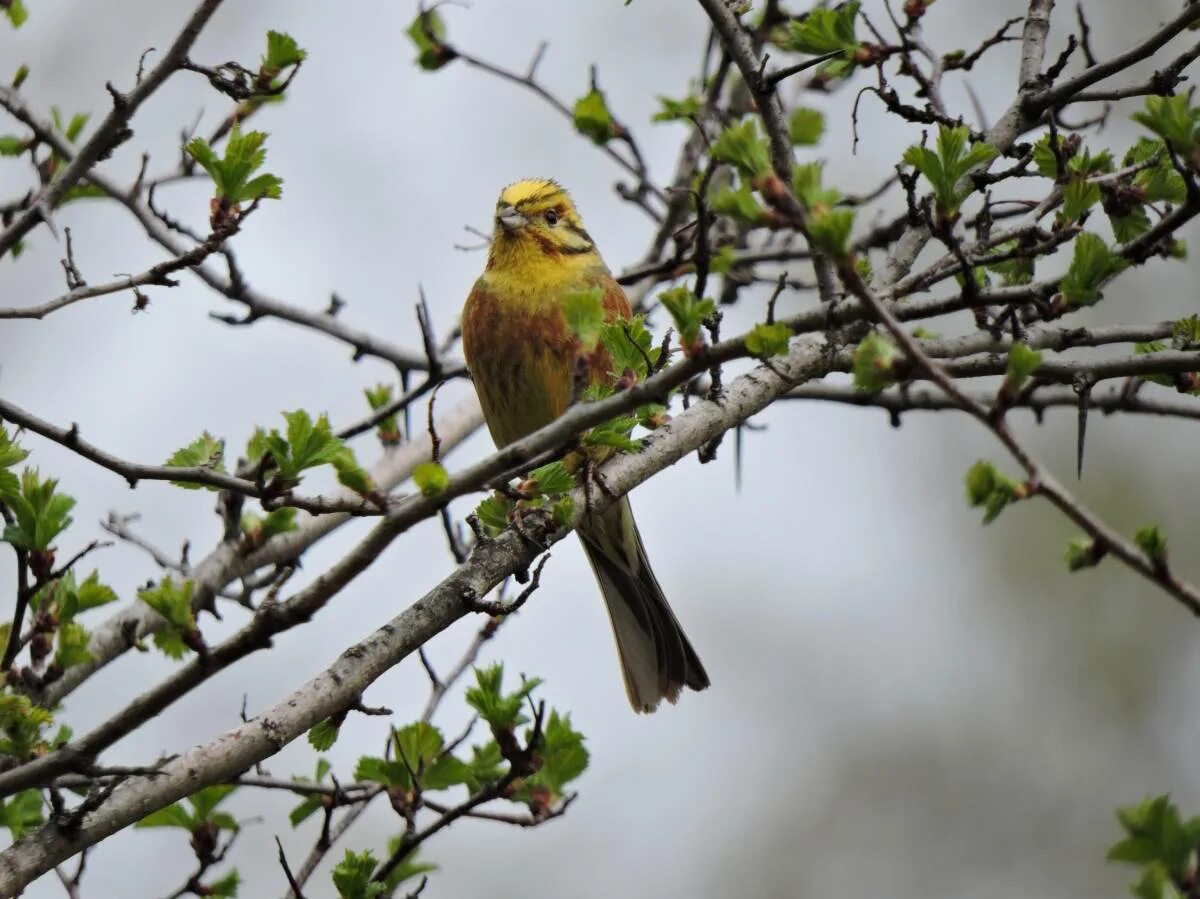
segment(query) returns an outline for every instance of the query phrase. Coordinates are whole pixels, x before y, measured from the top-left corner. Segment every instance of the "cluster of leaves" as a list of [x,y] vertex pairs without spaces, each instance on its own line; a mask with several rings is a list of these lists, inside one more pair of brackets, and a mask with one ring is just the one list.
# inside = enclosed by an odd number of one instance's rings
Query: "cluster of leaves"
[[[381,881],[372,881],[373,873],[379,864],[371,849],[358,852],[347,850],[342,860],[332,869],[331,877],[339,899],[373,899],[377,897],[394,895],[398,887],[407,880],[436,869],[436,865],[419,861],[415,852],[409,855]],[[402,837],[397,836],[390,840],[388,846],[389,855],[399,850]]]
[[[286,431],[257,429],[247,444],[246,454],[254,467],[261,466],[262,477],[273,476],[269,484],[269,492],[285,492],[299,485],[303,471],[325,465],[333,466],[339,483],[365,497],[376,498],[378,491],[369,473],[359,465],[351,448],[334,434],[326,415],[320,415],[315,422],[307,411],[297,410],[282,414],[286,422]],[[196,440],[172,454],[165,465],[178,468],[205,467],[224,473],[224,442],[205,432]],[[248,524],[247,531],[259,531],[261,539],[295,528],[294,513],[277,510],[265,519],[255,517],[245,520]],[[195,489],[201,485],[173,481],[184,488]],[[218,488],[202,485],[211,491]]]
[[1016,480],[1002,473],[990,462],[980,460],[967,471],[966,478],[966,489],[968,502],[971,507],[983,507],[984,511],[983,523],[988,524],[995,520],[1008,505],[1029,496],[1031,491],[1028,483]]
[[[391,383],[379,383],[373,387],[364,389],[365,398],[371,410],[376,412],[389,406],[394,401],[394,389]],[[397,416],[393,414],[386,417],[379,421],[376,426],[376,433],[382,445],[388,447],[398,445],[401,440],[401,433]]]
[[197,625],[192,600],[195,582],[188,580],[178,583],[168,574],[156,586],[144,588],[138,592],[138,599],[154,610],[165,620],[166,626],[153,634],[154,644],[171,659],[182,659],[188,649],[203,653],[207,650]]
[[603,92],[593,85],[588,93],[579,98],[575,103],[572,110],[573,121],[577,130],[598,145],[603,145],[621,133],[621,127],[612,115]]
[[[382,785],[397,809],[419,809],[423,794],[464,788],[473,804],[501,800],[527,806],[536,821],[547,814],[566,796],[567,786],[583,773],[589,762],[583,736],[571,726],[569,717],[551,710],[535,738],[531,727],[525,731],[523,744],[517,738],[517,729],[532,722],[527,710],[533,706],[532,693],[542,684],[539,679],[525,679],[515,691],[505,692],[501,664],[475,670],[475,684],[466,690],[466,701],[491,730],[490,739],[471,747],[469,755],[459,749],[460,740],[450,745],[436,726],[420,720],[393,731],[386,755],[360,757],[354,771],[355,782]],[[349,851],[333,871],[334,885],[342,899],[360,899],[391,894],[400,882],[435,868],[410,853],[385,880],[372,881],[379,864],[373,853]],[[308,797],[289,816],[296,827],[323,806],[320,797]],[[323,783],[330,774],[330,765],[322,758],[317,764],[315,779],[297,778],[302,784]],[[401,836],[389,842],[389,855],[401,849]]]
[[0,756],[8,756],[21,763],[69,739],[71,731],[64,727],[53,737],[48,739],[45,732],[54,721],[50,711],[34,704],[26,695],[9,692],[0,692]]
[[1092,306],[1103,297],[1102,288],[1105,284],[1127,267],[1128,262],[1112,250],[1100,236],[1084,231],[1075,240],[1072,259],[1067,272],[1060,282],[1059,287],[1063,303],[1068,307]]
[[826,62],[818,70],[818,74],[829,79],[848,76],[854,70],[861,45],[857,38],[855,25],[861,4],[855,0],[834,8],[816,7],[802,17],[791,21],[783,44],[784,50],[814,55],[821,55],[842,51],[842,55]]
[[1200,816],[1184,820],[1175,804],[1165,795],[1146,799],[1137,805],[1117,809],[1117,817],[1125,836],[1108,850],[1108,860],[1131,863],[1140,869],[1140,875],[1131,887],[1132,893],[1141,899],[1179,899],[1192,894],[1197,870],[1197,846],[1200,842]]
[[267,134],[259,131],[242,132],[236,125],[229,135],[221,158],[204,138],[195,138],[186,145],[185,150],[208,174],[214,183],[216,199],[228,210],[240,203],[263,199],[279,199],[282,194],[282,179],[271,173],[258,173],[265,161],[266,152],[264,146]]
[[12,28],[16,29],[22,26],[28,17],[28,11],[24,4],[23,0],[6,0],[6,2],[0,5],[0,9],[9,21]]
[[852,368],[853,382],[856,389],[874,394],[895,382],[897,365],[904,359],[899,348],[886,336],[878,332],[872,331],[861,341],[855,351]]
[[421,10],[410,25],[406,33],[416,49],[418,54],[416,61],[419,67],[428,71],[439,69],[457,57],[457,53],[445,42],[446,28],[441,16],[434,10]]
[[35,632],[39,635],[57,630],[57,640],[51,669],[58,674],[72,666],[91,661],[93,657],[89,648],[91,633],[77,618],[81,613],[117,601],[117,596],[111,588],[100,582],[98,571],[94,571],[80,584],[72,570],[43,586],[31,599],[31,607],[36,614]]
[[[522,509],[541,509],[547,511],[557,527],[567,527],[574,517],[574,501],[570,494],[576,485],[576,479],[564,461],[556,461],[532,470],[519,487],[520,501]],[[504,531],[518,512],[516,500],[496,491],[479,503],[474,510],[474,515],[485,535],[494,538]],[[601,439],[608,439],[618,433],[601,430]],[[624,427],[623,420],[618,427]]]
[[986,143],[972,143],[968,126],[949,127],[942,125],[939,129],[935,150],[922,146],[908,147],[902,160],[917,169],[929,183],[933,190],[936,211],[943,220],[950,222],[956,219],[962,203],[975,189],[973,182],[967,177],[972,170],[994,159],[998,154],[996,148]]
[[700,298],[690,289],[684,286],[676,286],[663,291],[657,296],[660,302],[670,315],[678,334],[681,347],[686,356],[695,356],[703,350],[704,345],[702,329],[706,322],[716,311],[715,301],[709,298]]
[[806,210],[808,218],[808,237],[813,246],[837,259],[845,258],[849,253],[849,239],[855,217],[853,209],[836,207],[842,198],[838,190],[824,186],[823,163],[812,162],[794,167],[792,190]]

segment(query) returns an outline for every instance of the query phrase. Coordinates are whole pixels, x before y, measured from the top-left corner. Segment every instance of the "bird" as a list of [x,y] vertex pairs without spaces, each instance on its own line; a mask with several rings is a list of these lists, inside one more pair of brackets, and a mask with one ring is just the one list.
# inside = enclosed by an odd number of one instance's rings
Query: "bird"
[[[585,365],[589,383],[612,383],[620,373],[611,372],[612,361],[602,344],[579,363],[579,346],[561,310],[565,294],[600,287],[607,322],[631,318],[630,303],[604,262],[567,191],[554,180],[539,178],[518,181],[502,189],[494,213],[494,228],[485,268],[467,298],[461,320],[464,356],[489,430],[497,447],[503,447],[553,421],[566,410],[576,389],[577,365]],[[627,496],[602,511],[586,510],[577,531],[604,598],[610,619],[629,701],[635,712],[653,713],[663,699],[675,704],[684,687],[699,691],[709,687],[709,676],[668,602],[652,570]]]

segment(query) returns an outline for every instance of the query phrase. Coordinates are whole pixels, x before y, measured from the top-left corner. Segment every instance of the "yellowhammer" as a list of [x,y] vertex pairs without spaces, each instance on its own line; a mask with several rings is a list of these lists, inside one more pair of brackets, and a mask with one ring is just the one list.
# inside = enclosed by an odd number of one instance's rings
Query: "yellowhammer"
[[[496,209],[494,233],[486,266],[466,302],[462,319],[464,350],[488,427],[497,445],[504,446],[549,423],[565,411],[571,397],[578,349],[561,310],[562,297],[568,292],[601,286],[607,320],[630,318],[630,304],[597,251],[566,191],[550,179],[520,180],[502,190]],[[636,711],[652,712],[664,697],[673,703],[684,686],[700,691],[710,685],[707,674],[672,611],[650,567],[627,497],[600,513],[589,513],[577,530],[607,603],[630,702]],[[602,344],[585,359],[592,383],[614,381],[611,358]]]

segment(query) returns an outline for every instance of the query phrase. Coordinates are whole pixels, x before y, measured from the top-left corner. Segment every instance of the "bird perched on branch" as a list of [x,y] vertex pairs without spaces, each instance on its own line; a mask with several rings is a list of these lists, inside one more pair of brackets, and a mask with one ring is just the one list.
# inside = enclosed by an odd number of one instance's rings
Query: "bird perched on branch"
[[[608,352],[600,345],[579,362],[580,346],[562,314],[562,298],[569,292],[600,287],[607,321],[631,318],[631,306],[592,242],[567,192],[552,180],[534,179],[517,182],[503,189],[495,209],[495,226],[486,267],[466,301],[462,321],[464,351],[488,427],[497,445],[502,447],[544,426],[563,413],[571,401],[578,364],[584,366],[590,383],[611,383],[616,378]],[[710,686],[708,676],[670,607],[652,571],[626,496],[601,513],[588,512],[577,529],[607,604],[630,702],[637,712],[652,712],[663,698],[674,703],[685,686],[698,691]]]

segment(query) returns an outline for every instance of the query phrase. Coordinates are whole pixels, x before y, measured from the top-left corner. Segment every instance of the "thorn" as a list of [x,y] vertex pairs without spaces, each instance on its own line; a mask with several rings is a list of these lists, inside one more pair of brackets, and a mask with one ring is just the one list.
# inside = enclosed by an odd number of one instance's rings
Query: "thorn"
[[1092,384],[1086,376],[1078,376],[1072,385],[1079,397],[1078,410],[1077,437],[1077,479],[1081,480],[1083,464],[1086,431],[1090,394]]

